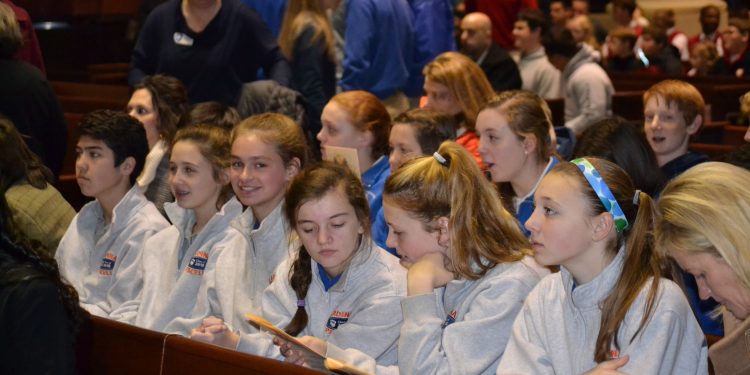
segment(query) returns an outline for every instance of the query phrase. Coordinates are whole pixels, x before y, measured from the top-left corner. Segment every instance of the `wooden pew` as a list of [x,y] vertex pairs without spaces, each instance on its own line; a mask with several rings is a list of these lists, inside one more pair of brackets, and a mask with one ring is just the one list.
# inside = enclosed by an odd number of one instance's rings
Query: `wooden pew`
[[688,147],[689,150],[708,155],[712,161],[721,161],[724,155],[733,151],[737,148],[737,146],[721,144],[694,143],[689,143]]
[[725,122],[721,122],[717,123],[711,123],[703,124],[700,129],[696,133],[691,136],[690,141],[692,143],[698,143],[721,144],[724,136],[724,126],[727,125]]
[[703,125],[699,131],[691,137],[690,142],[695,143],[717,144],[726,145],[737,147],[744,143],[744,135],[748,128],[744,126],[729,125],[726,121],[716,123],[711,123]]
[[723,144],[733,145],[739,147],[745,143],[744,136],[748,130],[748,127],[744,126],[725,125],[722,140]]
[[180,336],[171,336],[167,338],[164,354],[162,374],[192,374],[201,375],[210,374],[243,375],[247,374],[268,375],[282,374],[295,375],[313,375],[322,373],[307,368],[267,358],[247,354],[199,342]]
[[76,131],[77,127],[84,115],[77,113],[64,113],[64,120],[66,124],[67,131],[66,150],[65,158],[64,158],[62,170],[60,171],[60,175],[75,174],[75,166],[76,156],[75,149],[77,141],[76,136]]
[[123,109],[127,102],[130,92],[129,86],[123,85],[96,84],[72,82],[52,81],[50,83],[55,93],[59,97],[87,98],[112,101],[121,103]]
[[[148,330],[102,318],[91,316],[91,329],[88,333],[90,341],[85,344],[91,344],[89,348],[83,348],[83,352],[87,349],[89,358],[83,358],[79,357],[79,361],[88,359],[90,370],[95,374],[121,375],[144,374],[160,374],[162,369],[163,353],[166,340],[169,335],[162,333]],[[82,351],[79,346],[79,356]]]
[[304,375],[322,374],[321,372],[275,360],[251,355],[199,342],[177,335],[172,335],[144,329],[102,318],[92,316],[89,324],[78,337],[77,351],[78,369],[83,374],[131,375],[136,374],[186,375],[192,374],[201,375],[213,374],[242,375],[248,374],[269,375],[275,374]]
[[111,84],[128,85],[127,81],[129,68],[129,63],[106,63],[104,64],[92,64],[88,65],[87,70],[88,71],[90,80],[95,83],[106,84]]
[[642,121],[644,117],[643,114],[643,101],[642,99],[643,91],[616,91],[612,98],[612,111],[614,115],[621,116],[627,120],[636,121]]
[[[739,97],[750,90],[750,79],[724,76],[693,77],[681,76],[661,76],[638,74],[608,74],[617,92],[630,91],[645,91],[654,84],[667,79],[678,79],[694,85],[701,93],[707,105],[710,105],[711,113],[711,118],[706,120],[721,121],[725,120],[727,113],[736,112],[739,108]],[[628,118],[627,114],[619,113],[615,110],[615,114]]]
[[69,113],[86,114],[94,110],[101,109],[123,110],[129,99],[129,88],[125,85],[115,85],[83,83],[55,81],[51,81],[50,83],[59,100],[64,113]]

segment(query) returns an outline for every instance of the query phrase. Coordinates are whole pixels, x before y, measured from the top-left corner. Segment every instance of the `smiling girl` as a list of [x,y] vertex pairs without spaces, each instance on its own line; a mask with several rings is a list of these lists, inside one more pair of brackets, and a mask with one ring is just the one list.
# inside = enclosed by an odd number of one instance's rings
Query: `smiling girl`
[[479,135],[479,152],[493,182],[500,184],[501,195],[505,207],[516,216],[524,232],[528,237],[529,233],[523,226],[533,211],[534,193],[542,178],[559,160],[554,156],[550,132],[552,128],[549,114],[541,97],[528,91],[507,91],[488,99],[477,117],[476,130]]
[[173,225],[154,235],[144,246],[142,254],[143,289],[139,300],[133,302],[138,310],[135,325],[159,331],[186,335],[208,315],[225,316],[230,324],[234,323],[235,275],[244,273],[240,259],[248,247],[243,235],[229,224],[241,214],[242,206],[231,194],[229,187],[229,139],[226,130],[216,127],[204,125],[197,125],[178,130],[171,152],[169,182],[177,202],[165,204],[165,209]]
[[[294,336],[307,335],[344,347],[355,348],[387,365],[396,363],[396,347],[401,319],[399,303],[405,294],[405,273],[396,258],[374,245],[369,235],[368,206],[360,179],[345,166],[323,161],[322,164],[299,174],[292,182],[286,196],[285,216],[297,234],[297,253],[277,268],[276,277],[264,293],[262,300],[262,314],[264,318]],[[220,319],[212,317],[204,320],[203,325],[193,331],[192,338],[258,355],[281,359],[281,354],[268,333],[235,334]]]
[[582,158],[556,166],[541,182],[534,197],[536,207],[526,223],[537,262],[545,266],[560,265],[560,272],[546,277],[529,295],[513,327],[513,332],[497,374],[581,374],[585,372],[617,374],[705,374],[707,370],[705,340],[684,296],[675,283],[663,278],[665,267],[664,259],[653,252],[650,230],[652,223],[652,200],[647,194],[635,190],[627,174],[613,163],[600,159]]
[[[273,272],[279,264],[289,257],[288,240],[291,229],[283,214],[284,195],[290,182],[306,164],[308,151],[304,135],[300,127],[289,118],[283,115],[272,113],[251,116],[236,126],[231,135],[231,152],[230,181],[236,196],[247,209],[231,224],[245,236],[251,250],[243,255],[247,257],[244,262],[246,271],[242,274],[239,284],[246,300],[236,302],[237,313],[244,315],[249,312],[260,314],[262,293],[274,277]],[[238,328],[255,330],[250,326],[243,324]]]

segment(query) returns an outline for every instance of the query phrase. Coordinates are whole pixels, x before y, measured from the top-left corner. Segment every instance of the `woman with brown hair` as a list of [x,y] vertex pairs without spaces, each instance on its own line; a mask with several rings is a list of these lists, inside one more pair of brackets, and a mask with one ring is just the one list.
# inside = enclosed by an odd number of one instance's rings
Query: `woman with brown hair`
[[0,188],[3,192],[17,229],[30,239],[36,240],[42,243],[49,255],[53,255],[62,237],[75,216],[76,212],[55,187],[51,185],[53,177],[49,169],[43,165],[38,156],[31,152],[11,121],[0,114]]
[[485,100],[494,94],[492,87],[481,68],[473,61],[467,57],[457,52],[445,52],[426,65],[423,71],[425,78],[424,89],[427,100],[425,108],[436,110],[450,116],[454,116],[458,125],[456,142],[466,148],[474,157],[477,162],[481,167],[481,158],[478,151],[479,145],[479,140],[475,130],[477,116]]
[[335,94],[336,90],[336,61],[333,31],[324,9],[323,0],[288,0],[279,38],[279,46],[283,54],[290,62],[292,74],[292,85],[306,100],[306,104],[310,130],[313,134],[317,134],[321,128],[320,117],[324,107]]
[[146,132],[150,152],[147,156],[143,171],[136,181],[148,200],[154,203],[159,211],[166,216],[163,208],[164,203],[174,201],[168,182],[168,171],[169,159],[167,152],[176,133],[178,124],[181,118],[188,110],[188,102],[187,93],[183,84],[176,78],[164,75],[146,76],[141,83],[135,86],[126,108],[126,112],[140,121],[143,125]]

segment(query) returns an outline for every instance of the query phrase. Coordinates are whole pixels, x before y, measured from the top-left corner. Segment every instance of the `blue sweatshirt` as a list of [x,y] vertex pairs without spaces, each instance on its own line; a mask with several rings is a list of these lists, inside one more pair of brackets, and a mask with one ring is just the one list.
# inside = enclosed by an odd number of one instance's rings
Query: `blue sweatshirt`
[[343,74],[340,85],[344,91],[355,90],[367,90],[383,100],[398,91],[406,88],[414,61],[414,30],[412,10],[406,0],[347,0]]

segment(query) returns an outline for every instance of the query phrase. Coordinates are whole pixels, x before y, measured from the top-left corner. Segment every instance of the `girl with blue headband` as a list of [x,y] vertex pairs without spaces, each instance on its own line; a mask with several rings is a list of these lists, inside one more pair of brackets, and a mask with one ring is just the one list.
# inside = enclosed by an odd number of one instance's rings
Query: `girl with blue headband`
[[685,297],[677,285],[666,279],[666,262],[653,251],[651,231],[653,219],[651,198],[645,193],[635,190],[628,175],[615,164],[601,159],[581,158],[557,166],[542,180],[534,196],[535,208],[526,224],[537,262],[545,266],[560,265],[560,272],[544,278],[529,295],[514,324],[512,334],[498,369],[497,374],[581,374],[586,372],[616,374],[707,374],[707,349],[704,338]]

